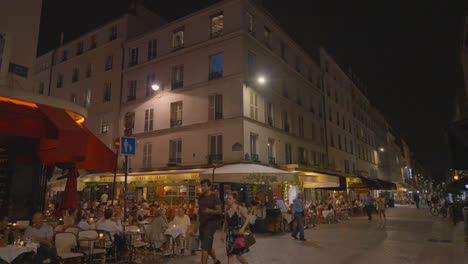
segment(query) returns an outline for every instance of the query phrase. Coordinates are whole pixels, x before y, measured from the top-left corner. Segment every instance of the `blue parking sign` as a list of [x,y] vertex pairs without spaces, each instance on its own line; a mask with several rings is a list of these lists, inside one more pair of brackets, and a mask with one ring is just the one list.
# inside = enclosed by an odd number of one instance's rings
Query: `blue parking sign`
[[122,155],[135,155],[136,143],[136,139],[131,137],[121,137],[120,142],[120,151]]

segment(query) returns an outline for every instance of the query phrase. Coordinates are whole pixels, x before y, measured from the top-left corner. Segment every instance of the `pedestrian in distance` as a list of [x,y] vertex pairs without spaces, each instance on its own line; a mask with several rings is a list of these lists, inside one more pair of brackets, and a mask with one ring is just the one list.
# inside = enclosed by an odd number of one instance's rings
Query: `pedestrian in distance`
[[[234,264],[234,257],[235,255],[240,263],[246,264],[247,262],[244,257],[243,254],[248,252],[250,250],[245,246],[245,241],[243,237],[246,229],[249,223],[249,216],[247,210],[239,205],[237,199],[238,199],[238,195],[235,191],[227,195],[227,206],[225,216],[225,221],[223,226],[223,230],[225,233],[225,241],[223,236],[221,237],[221,241],[226,243],[226,250],[228,258],[228,264]],[[243,239],[243,243],[241,243]]]
[[303,192],[299,192],[296,198],[293,203],[292,208],[292,212],[293,220],[296,221],[297,225],[295,230],[291,235],[293,238],[297,240],[297,235],[299,232],[300,236],[300,240],[302,241],[306,241],[305,237],[304,236],[304,232],[303,217],[305,212],[304,199],[304,194]]
[[414,200],[416,205],[416,208],[419,209],[419,204],[420,198],[418,194],[416,192],[413,197]]
[[387,221],[386,220],[385,209],[386,211],[385,202],[385,198],[384,198],[382,193],[380,193],[379,196],[376,201],[376,204],[379,216],[379,219],[382,223],[382,215],[383,217],[383,222]]
[[216,227],[217,215],[222,216],[221,203],[219,196],[212,192],[211,181],[207,179],[201,180],[202,193],[199,198],[198,202],[199,206],[200,232],[201,247],[202,249],[201,264],[206,264],[209,256],[211,256],[215,264],[220,264],[220,262],[217,258],[215,252],[213,248],[213,243],[214,235],[216,231]]
[[368,217],[368,221],[371,222],[372,220],[373,201],[373,198],[371,197],[370,190],[366,195],[363,200],[363,203],[365,207],[366,212]]

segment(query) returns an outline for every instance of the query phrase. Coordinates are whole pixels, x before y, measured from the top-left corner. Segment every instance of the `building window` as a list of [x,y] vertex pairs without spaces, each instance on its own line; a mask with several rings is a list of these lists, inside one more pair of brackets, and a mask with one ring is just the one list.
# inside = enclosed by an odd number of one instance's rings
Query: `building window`
[[90,45],[89,50],[95,49],[97,46],[97,39],[96,35],[92,35],[90,39]]
[[302,99],[301,92],[299,86],[296,86],[296,93],[297,103],[298,105],[302,105]]
[[273,126],[274,126],[274,107],[272,103],[268,103],[266,104],[267,108],[266,110],[267,116],[267,121],[268,125]]
[[105,66],[105,71],[111,70],[113,66],[113,56],[111,55],[109,56],[107,56]]
[[338,100],[338,92],[339,91],[335,90],[335,101],[338,105],[339,98]]
[[210,165],[214,160],[218,161],[222,161],[223,159],[223,136],[221,135],[210,135],[209,138],[209,154],[208,161]]
[[345,131],[346,130],[345,123],[346,125],[345,118],[342,114],[342,127]]
[[91,103],[91,88],[88,88],[86,92],[85,100],[84,103],[84,107],[88,107]]
[[323,144],[325,144],[325,132],[324,128],[320,128],[320,142]]
[[79,70],[78,68],[74,68],[73,70],[72,79],[72,83],[74,83],[78,81],[79,75]]
[[288,113],[285,111],[283,111],[282,114],[282,120],[283,130],[286,132],[290,132],[289,122]]
[[284,41],[281,40],[280,43],[280,55],[282,59],[286,60],[286,49]]
[[338,147],[341,151],[342,148],[341,135],[338,134],[337,136],[338,140]]
[[291,144],[285,144],[285,163],[288,164],[292,164],[292,148]]
[[62,52],[62,56],[61,61],[63,62],[67,60],[68,56],[67,50],[63,50]]
[[117,28],[116,26],[112,26],[109,31],[109,40],[111,41],[116,39],[117,37]]
[[44,82],[40,82],[39,84],[38,93],[40,94],[44,94]]
[[287,84],[285,79],[283,79],[282,82],[282,94],[284,97],[288,97],[288,91]]
[[150,143],[145,143],[143,149],[143,162],[142,167],[145,168],[151,168],[152,166],[152,144]]
[[307,165],[308,161],[308,152],[305,148],[301,147],[299,147],[298,150],[298,162],[303,165]]
[[144,132],[152,131],[153,129],[153,125],[154,109],[152,108],[150,109],[146,109],[145,112]]
[[184,66],[182,65],[178,65],[180,66],[175,66],[173,67],[172,78],[172,89],[176,89],[181,88],[184,86],[183,75],[184,77]]
[[81,55],[83,52],[84,45],[82,41],[81,41],[77,43],[76,51],[76,55]]
[[147,59],[149,60],[153,59],[157,57],[157,40],[155,39],[148,41],[148,54]]
[[256,55],[252,51],[248,51],[248,73],[250,78],[253,78],[255,74],[256,68]]
[[170,140],[170,145],[169,162],[176,163],[181,163],[182,161],[182,142],[179,138],[179,140]]
[[5,35],[1,33],[0,34],[0,71],[1,69],[2,62],[3,58],[3,54],[6,40],[5,38]]
[[139,49],[137,48],[132,48],[130,51],[130,58],[129,67],[133,66],[138,64],[138,59]]
[[258,120],[258,98],[257,94],[252,91],[250,91],[250,118],[257,120]]
[[327,95],[329,98],[331,96],[331,92],[330,87],[328,84],[329,83],[326,83]]
[[349,133],[353,134],[352,133],[352,129],[351,120],[348,120],[348,127]]
[[302,116],[298,116],[298,132],[300,133],[298,133],[300,137],[304,137],[304,120]]
[[183,103],[181,101],[177,102],[171,103],[171,110],[170,127],[177,127],[182,125],[182,117]]
[[353,154],[354,154],[353,147],[353,142],[354,141],[350,140],[350,153]]
[[330,146],[335,147],[333,133],[334,132],[330,131],[330,140],[329,138],[330,142]]
[[314,113],[314,109],[313,98],[311,95],[309,98],[309,108],[310,112]]
[[103,101],[105,102],[109,102],[111,99],[111,82],[106,82],[104,85],[104,96]]
[[300,72],[300,62],[301,64],[299,57],[296,57],[295,62],[295,70],[298,72]]
[[91,64],[87,64],[86,77],[86,78],[90,78],[92,75],[92,68]]
[[222,12],[215,15],[211,16],[211,38],[217,37],[221,34],[223,30],[224,24],[223,19],[224,21],[223,14]]
[[246,12],[246,14],[247,30],[249,34],[255,35],[255,21],[253,15],[248,12]]
[[218,94],[214,95],[210,95],[209,98],[209,119],[210,121],[223,119],[223,97],[221,94]]
[[361,157],[361,151],[360,146],[361,145],[357,144],[358,156],[360,159]]
[[135,80],[131,80],[129,81],[128,82],[128,90],[127,101],[131,101],[136,99],[136,95],[137,81]]
[[276,164],[275,159],[274,141],[273,139],[268,139],[267,147],[268,161],[269,164]]
[[340,121],[339,112],[336,112],[336,123],[339,128],[340,125]]
[[332,118],[332,110],[330,105],[329,108],[329,121],[332,122],[333,121]]
[[180,49],[184,47],[184,30],[185,29],[181,28],[174,31],[172,37],[172,47],[175,49]]
[[312,141],[316,141],[317,137],[316,139],[317,134],[316,136],[316,129],[315,124],[312,120],[311,125],[311,137]]
[[349,151],[348,150],[347,139],[348,138],[344,137],[344,144],[345,152]]
[[153,74],[148,74],[146,80],[146,96],[151,96],[155,94],[155,90],[153,90],[152,86],[155,85],[156,78],[155,73],[151,73]]
[[319,102],[318,107],[319,118],[322,119],[323,115],[323,109],[322,104],[323,103]]
[[271,30],[267,27],[265,25],[264,30],[264,40],[267,47],[271,47]]
[[71,102],[76,103],[77,102],[77,98],[75,94],[71,94],[70,99]]
[[110,128],[108,115],[103,115],[101,119],[101,128],[100,130],[101,134],[107,134],[109,132],[109,128]]
[[210,59],[209,78],[209,80],[220,78],[223,76],[223,54],[216,54],[218,55],[211,56]]
[[250,148],[251,160],[254,161],[259,161],[258,153],[257,152],[257,147],[258,135],[254,134],[250,134]]
[[350,174],[350,167],[349,160],[344,160],[344,171],[346,174]]

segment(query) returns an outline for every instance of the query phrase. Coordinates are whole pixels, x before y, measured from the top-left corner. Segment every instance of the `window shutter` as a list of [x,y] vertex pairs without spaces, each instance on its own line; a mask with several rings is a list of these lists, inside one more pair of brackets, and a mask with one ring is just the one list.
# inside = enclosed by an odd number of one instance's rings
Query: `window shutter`
[[149,130],[152,131],[153,129],[153,124],[154,120],[153,122],[154,113],[154,109],[150,109],[149,125]]
[[209,97],[209,120],[215,120],[215,96],[211,95]]

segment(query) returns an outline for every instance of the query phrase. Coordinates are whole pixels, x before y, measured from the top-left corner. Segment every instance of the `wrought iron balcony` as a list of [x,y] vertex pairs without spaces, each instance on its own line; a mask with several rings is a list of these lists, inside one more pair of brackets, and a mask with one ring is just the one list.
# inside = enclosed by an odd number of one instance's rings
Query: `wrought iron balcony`
[[210,165],[213,161],[222,162],[223,158],[223,155],[221,154],[209,154],[208,157],[208,162]]
[[182,119],[171,119],[170,122],[170,126],[173,127],[181,126],[182,124]]

